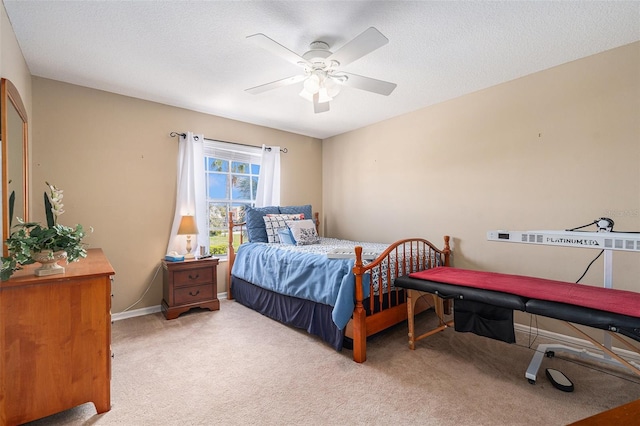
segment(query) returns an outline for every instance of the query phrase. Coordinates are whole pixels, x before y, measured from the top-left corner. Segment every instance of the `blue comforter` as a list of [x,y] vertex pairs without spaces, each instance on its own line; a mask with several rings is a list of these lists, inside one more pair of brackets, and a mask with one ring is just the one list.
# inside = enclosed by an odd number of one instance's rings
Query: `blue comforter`
[[[338,328],[343,329],[351,318],[355,305],[354,299],[355,289],[355,278],[353,273],[354,259],[330,259],[325,255],[321,254],[283,249],[281,245],[258,243],[248,243],[240,246],[233,265],[232,271],[233,275],[251,283],[278,293],[322,303],[333,307],[332,318]],[[365,284],[364,289],[366,293],[364,297],[368,297],[369,287]]]

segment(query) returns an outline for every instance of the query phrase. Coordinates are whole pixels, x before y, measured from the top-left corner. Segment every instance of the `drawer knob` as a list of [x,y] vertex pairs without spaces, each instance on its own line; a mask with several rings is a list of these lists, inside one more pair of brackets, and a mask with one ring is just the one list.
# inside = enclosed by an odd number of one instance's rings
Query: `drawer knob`
[[194,294],[191,290],[189,293],[189,295],[193,296],[197,296],[200,292],[199,288]]
[[198,279],[199,278],[199,274],[197,274],[194,276],[193,277],[190,273],[189,278],[189,279],[194,280]]

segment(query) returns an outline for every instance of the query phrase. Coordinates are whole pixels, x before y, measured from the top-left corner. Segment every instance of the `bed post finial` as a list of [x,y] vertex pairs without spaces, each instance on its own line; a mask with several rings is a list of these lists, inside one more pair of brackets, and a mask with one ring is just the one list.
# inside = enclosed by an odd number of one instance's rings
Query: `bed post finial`
[[450,256],[451,252],[450,245],[450,236],[446,235],[444,237],[444,243],[445,243],[443,251],[445,259],[444,262],[445,266],[450,266]]

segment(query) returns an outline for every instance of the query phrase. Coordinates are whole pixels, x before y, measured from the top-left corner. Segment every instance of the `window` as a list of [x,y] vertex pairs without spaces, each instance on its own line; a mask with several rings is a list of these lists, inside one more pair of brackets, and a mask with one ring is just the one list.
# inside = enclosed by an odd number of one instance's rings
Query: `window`
[[[261,148],[244,146],[216,141],[205,140],[204,146],[205,176],[206,197],[207,201],[210,243],[210,253],[216,255],[226,255],[228,243],[228,212],[234,212],[234,222],[244,221],[245,209],[255,206],[255,202],[261,159]],[[235,238],[239,239],[239,235]]]

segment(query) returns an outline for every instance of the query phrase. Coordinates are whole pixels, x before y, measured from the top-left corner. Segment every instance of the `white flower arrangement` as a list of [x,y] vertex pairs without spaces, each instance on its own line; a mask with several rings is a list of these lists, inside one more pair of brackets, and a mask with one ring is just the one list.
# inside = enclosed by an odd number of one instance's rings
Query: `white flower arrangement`
[[[54,185],[45,182],[49,188],[49,193],[44,192],[44,200],[47,223],[46,228],[36,222],[24,222],[21,218],[17,218],[18,224],[13,227],[17,228],[6,241],[9,257],[2,257],[2,268],[0,272],[0,280],[7,280],[15,271],[21,269],[24,265],[35,263],[34,257],[39,252],[47,251],[52,259],[55,252],[65,251],[67,255],[67,262],[76,261],[87,256],[85,245],[82,241],[86,234],[82,226],[78,223],[74,228],[65,226],[57,223],[58,217],[64,213],[63,204],[63,191]],[[90,232],[94,231],[90,227]]]

